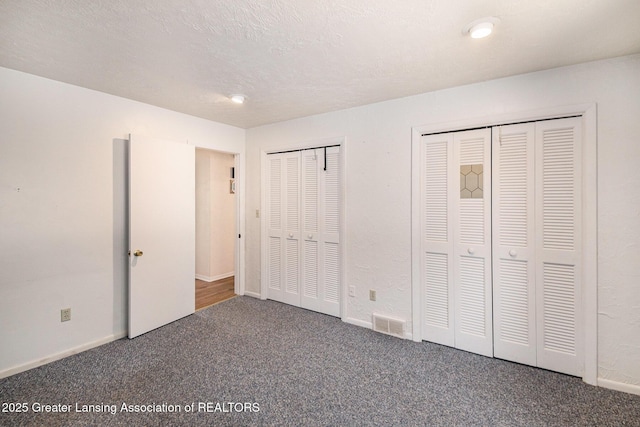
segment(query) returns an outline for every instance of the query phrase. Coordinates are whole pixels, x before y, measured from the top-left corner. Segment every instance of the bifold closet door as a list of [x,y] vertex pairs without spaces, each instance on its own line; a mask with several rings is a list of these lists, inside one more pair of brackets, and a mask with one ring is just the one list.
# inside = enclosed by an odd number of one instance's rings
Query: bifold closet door
[[450,218],[450,201],[452,190],[458,187],[452,182],[453,142],[453,133],[423,136],[420,145],[420,237],[421,241],[420,260],[420,279],[422,307],[422,331],[424,340],[453,347],[455,345],[453,275],[453,229]]
[[267,262],[268,298],[296,306],[300,306],[300,294],[299,290],[300,276],[300,152],[268,155],[267,190],[267,224],[268,230],[267,255]]
[[455,339],[457,348],[488,356],[493,356],[493,332],[491,260],[491,129],[480,129],[454,133],[454,171],[459,187],[451,197],[454,222],[454,275]]
[[494,168],[493,243],[495,356],[506,359],[572,375],[579,375],[582,369],[579,363],[580,295],[580,229],[581,184],[580,161],[581,122],[580,117],[498,127],[494,130],[493,153]]
[[581,231],[582,227],[581,214],[581,140],[582,118],[569,118],[536,123],[536,185],[536,264],[537,366],[572,375],[582,375],[580,335],[582,315],[580,311]]
[[339,186],[340,176],[339,147],[327,147],[326,149],[304,150],[302,154],[302,261],[301,265],[302,273],[301,307],[335,316],[340,316],[340,295],[339,226],[339,205],[340,201]]
[[420,144],[421,176],[420,206],[421,210],[421,277],[423,324],[423,339],[489,356],[493,355],[492,330],[490,202],[491,198],[490,128],[470,131],[423,136]]
[[268,298],[334,316],[340,316],[340,258],[339,254],[340,236],[340,147],[329,147],[317,149],[267,155],[267,221],[268,232],[266,273]]
[[493,163],[493,245],[494,349],[495,357],[530,365],[536,366],[537,350],[535,289],[534,182],[534,149],[535,123],[527,123],[494,128],[492,157]]

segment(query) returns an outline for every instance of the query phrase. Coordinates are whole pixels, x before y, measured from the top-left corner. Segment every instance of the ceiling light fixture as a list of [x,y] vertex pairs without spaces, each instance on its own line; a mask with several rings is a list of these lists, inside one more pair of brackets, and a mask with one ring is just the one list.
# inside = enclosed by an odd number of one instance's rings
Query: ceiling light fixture
[[492,33],[494,27],[499,21],[499,19],[494,17],[489,17],[476,20],[467,25],[463,30],[463,34],[468,35],[475,39],[482,38],[486,37]]
[[236,94],[237,95],[233,95],[230,97],[231,101],[237,104],[242,104],[244,103],[246,98],[244,95]]

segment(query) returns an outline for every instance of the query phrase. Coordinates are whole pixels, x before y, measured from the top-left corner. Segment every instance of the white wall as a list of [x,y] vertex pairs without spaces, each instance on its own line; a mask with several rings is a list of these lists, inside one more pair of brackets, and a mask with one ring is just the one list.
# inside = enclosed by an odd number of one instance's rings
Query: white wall
[[[640,162],[640,56],[637,55],[496,80],[250,129],[247,133],[247,244],[246,265],[247,291],[260,292],[260,221],[253,213],[260,208],[260,151],[331,137],[346,136],[346,258],[344,262],[347,284],[356,287],[356,297],[347,299],[346,317],[360,325],[370,321],[373,310],[411,321],[411,127],[501,115],[576,104],[597,103],[598,147],[598,374],[604,385],[640,392],[640,374],[640,190],[640,174],[635,171]],[[368,301],[368,289],[377,289],[377,302]]]
[[[245,134],[244,130],[11,70],[0,68],[0,207],[0,377],[72,350],[86,348],[122,335],[126,329],[126,265],[124,177],[125,154],[123,141],[131,133],[189,142],[196,146],[244,154]],[[72,308],[72,321],[60,323],[60,308]]]
[[234,253],[236,237],[235,223],[236,217],[236,205],[235,194],[230,192],[231,170],[234,166],[235,160],[234,155],[215,151],[198,149],[196,153],[196,277],[209,282],[234,275],[235,261]]

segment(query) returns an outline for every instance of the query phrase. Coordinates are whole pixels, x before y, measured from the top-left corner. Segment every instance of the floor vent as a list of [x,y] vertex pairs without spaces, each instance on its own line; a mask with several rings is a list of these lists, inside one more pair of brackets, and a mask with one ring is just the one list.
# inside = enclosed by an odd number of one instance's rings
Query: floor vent
[[406,321],[399,319],[397,319],[373,313],[373,330],[379,332],[401,338],[405,338],[404,330]]

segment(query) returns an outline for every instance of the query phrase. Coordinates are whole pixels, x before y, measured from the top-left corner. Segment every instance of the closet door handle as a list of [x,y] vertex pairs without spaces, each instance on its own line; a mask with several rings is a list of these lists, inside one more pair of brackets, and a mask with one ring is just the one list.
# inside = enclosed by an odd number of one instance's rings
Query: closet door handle
[[312,234],[308,234],[308,239],[312,239],[313,237],[313,235]]
[[517,253],[516,251],[512,249],[512,250],[509,251],[509,255],[514,258],[517,257]]
[[469,247],[467,251],[469,254],[473,255],[475,253],[475,249],[473,247]]

